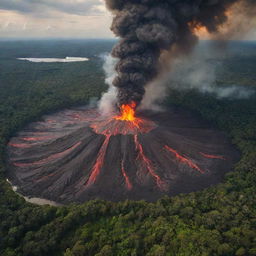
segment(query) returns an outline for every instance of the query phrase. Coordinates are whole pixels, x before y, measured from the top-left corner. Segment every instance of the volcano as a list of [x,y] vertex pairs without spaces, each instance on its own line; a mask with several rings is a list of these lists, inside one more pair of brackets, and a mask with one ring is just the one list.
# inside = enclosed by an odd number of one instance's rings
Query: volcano
[[135,116],[135,104],[121,106],[121,114],[116,114],[106,117],[101,116],[96,108],[83,107],[68,109],[49,115],[43,116],[40,121],[32,123],[26,127],[10,140],[7,148],[8,158],[8,177],[12,183],[18,187],[18,191],[23,195],[43,198],[61,203],[82,202],[97,198],[115,201],[127,199],[154,201],[166,194],[170,196],[200,190],[222,181],[225,174],[231,170],[239,155],[229,142],[224,133],[212,129],[209,124],[196,117],[189,112],[174,107],[162,112],[138,111]]

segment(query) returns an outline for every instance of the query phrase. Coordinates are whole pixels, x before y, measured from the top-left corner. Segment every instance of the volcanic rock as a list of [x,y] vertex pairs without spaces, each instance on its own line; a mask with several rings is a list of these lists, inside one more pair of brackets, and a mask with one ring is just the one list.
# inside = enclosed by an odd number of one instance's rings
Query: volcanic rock
[[221,182],[225,174],[231,170],[239,155],[230,143],[224,133],[212,129],[209,124],[196,117],[190,113],[177,108],[172,108],[160,113],[148,112],[138,112],[135,124],[112,117],[102,117],[96,108],[81,107],[60,111],[50,115],[43,116],[41,121],[31,123],[10,140],[7,148],[8,158],[8,177],[12,184],[17,186],[20,193],[26,196],[40,197],[61,203],[82,202],[97,198],[115,201],[128,199],[154,201],[166,194],[170,196],[200,190]]

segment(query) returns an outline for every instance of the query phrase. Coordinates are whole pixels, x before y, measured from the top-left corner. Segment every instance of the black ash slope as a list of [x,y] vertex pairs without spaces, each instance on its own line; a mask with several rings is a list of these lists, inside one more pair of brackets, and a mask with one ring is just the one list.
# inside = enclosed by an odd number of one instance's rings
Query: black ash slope
[[63,111],[43,117],[41,122],[32,123],[11,140],[8,146],[9,178],[13,184],[18,186],[18,190],[24,195],[45,198],[62,203],[81,202],[96,198],[105,199],[115,201],[129,199],[153,201],[165,194],[170,195],[175,195],[179,193],[186,193],[202,189],[222,181],[225,173],[232,170],[232,166],[239,159],[239,154],[230,144],[224,134],[211,128],[201,120],[195,118],[190,114],[181,110],[169,110],[163,113],[140,113],[139,115],[154,122],[154,128],[148,132],[123,135],[124,134],[106,136],[102,134],[97,134],[90,126],[100,117],[96,109],[79,108]]

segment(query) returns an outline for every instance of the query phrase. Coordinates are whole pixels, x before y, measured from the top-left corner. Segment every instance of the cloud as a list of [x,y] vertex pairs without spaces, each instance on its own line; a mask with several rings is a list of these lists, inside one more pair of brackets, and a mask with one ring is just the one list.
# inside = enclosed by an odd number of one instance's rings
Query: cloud
[[50,13],[52,10],[70,14],[74,14],[83,16],[90,15],[100,15],[104,13],[104,8],[102,0],[0,0],[0,9],[7,10],[11,10],[16,11],[22,13],[29,13],[33,15],[38,14],[44,15]]
[[109,28],[111,23],[111,17],[108,15],[102,15],[96,16],[90,15],[84,16],[60,12],[58,11],[51,11],[51,14],[47,16],[39,15],[28,15],[28,14],[10,10],[0,10],[0,38],[109,38],[113,37],[113,36]]
[[104,0],[0,0],[0,38],[111,38],[113,36],[109,28],[111,23],[112,17],[110,13],[106,9]]

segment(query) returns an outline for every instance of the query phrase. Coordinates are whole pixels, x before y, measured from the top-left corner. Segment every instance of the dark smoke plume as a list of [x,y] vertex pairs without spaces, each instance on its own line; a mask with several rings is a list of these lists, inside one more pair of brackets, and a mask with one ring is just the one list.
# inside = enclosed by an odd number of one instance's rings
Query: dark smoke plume
[[164,50],[171,51],[175,48],[175,52],[180,53],[189,53],[198,40],[194,33],[194,29],[200,27],[205,27],[211,33],[217,33],[219,27],[227,21],[227,10],[235,4],[240,2],[255,6],[255,0],[106,0],[107,7],[115,14],[111,29],[121,39],[112,51],[112,56],[120,59],[115,68],[118,74],[113,83],[118,89],[118,105],[127,104],[134,100],[139,105],[145,92],[145,85],[156,77],[160,71],[160,56]]

